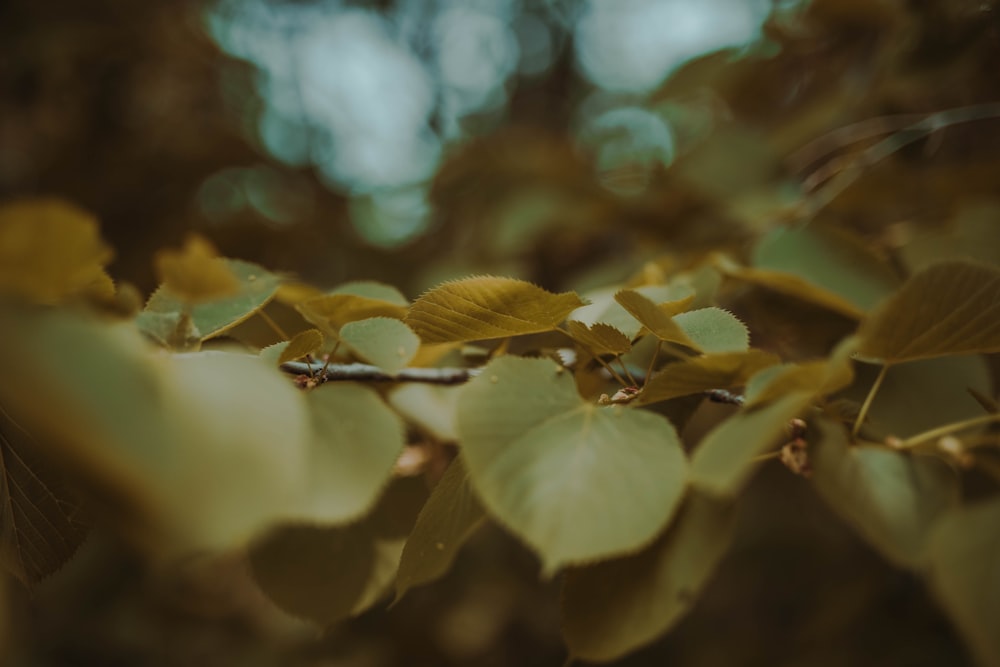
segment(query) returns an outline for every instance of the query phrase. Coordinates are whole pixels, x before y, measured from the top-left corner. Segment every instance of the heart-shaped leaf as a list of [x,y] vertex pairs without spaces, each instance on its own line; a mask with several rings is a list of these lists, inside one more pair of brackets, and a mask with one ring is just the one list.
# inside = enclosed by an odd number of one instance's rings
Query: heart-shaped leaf
[[566,563],[582,563],[634,551],[650,541],[674,513],[685,488],[686,462],[675,430],[667,420],[655,414],[621,406],[603,407],[581,401],[571,375],[550,360],[503,357],[493,361],[463,389],[458,406],[458,432],[472,483],[488,511],[539,552],[547,573]]
[[671,527],[651,545],[637,554],[569,571],[564,585],[562,603],[564,635],[572,656],[593,661],[610,661],[654,640],[675,625],[691,608],[729,546],[732,538],[734,513],[730,503],[695,493],[688,496]]
[[481,276],[445,283],[423,294],[412,306],[405,322],[427,343],[437,343],[492,339],[550,331],[563,321],[569,313],[584,304],[574,292],[554,294],[525,281],[491,276]]

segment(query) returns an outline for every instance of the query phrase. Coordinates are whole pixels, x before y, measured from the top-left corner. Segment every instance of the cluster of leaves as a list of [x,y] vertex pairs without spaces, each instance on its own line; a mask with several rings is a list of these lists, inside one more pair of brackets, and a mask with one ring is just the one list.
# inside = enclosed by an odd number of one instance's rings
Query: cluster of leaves
[[[1000,611],[991,576],[1000,553],[998,410],[984,354],[1000,352],[1000,268],[959,258],[917,267],[905,277],[851,236],[816,224],[777,229],[760,240],[749,263],[715,254],[687,266],[651,262],[625,283],[587,292],[552,293],[525,281],[485,275],[444,283],[411,302],[391,285],[357,281],[326,291],[291,281],[247,262],[221,258],[198,237],[156,259],[162,284],[140,311],[127,287],[116,288],[103,269],[111,256],[88,215],[58,202],[25,202],[0,210],[0,290],[4,294],[0,346],[0,462],[3,474],[2,557],[8,569],[30,587],[68,560],[96,520],[164,558],[196,550],[246,550],[258,585],[280,608],[328,625],[444,575],[469,537],[487,520],[499,524],[538,554],[543,576],[562,576],[564,635],[571,658],[611,661],[663,635],[690,609],[731,543],[735,503],[755,470],[773,460],[808,478],[818,494],[891,563],[924,575],[983,663],[1000,662],[992,620]],[[818,358],[787,360],[757,345],[738,316],[744,296],[760,290],[845,320],[850,332]],[[736,404],[705,434],[684,428],[710,396]],[[962,479],[982,472],[994,480],[985,499],[963,500]],[[255,320],[268,325],[271,345],[247,333]]]

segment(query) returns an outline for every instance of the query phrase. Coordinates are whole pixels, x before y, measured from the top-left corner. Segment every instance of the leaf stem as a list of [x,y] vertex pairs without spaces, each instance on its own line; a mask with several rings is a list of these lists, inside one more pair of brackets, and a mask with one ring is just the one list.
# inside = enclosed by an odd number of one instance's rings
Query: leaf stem
[[651,359],[643,381],[643,387],[647,383],[652,376],[655,364],[658,359],[663,340],[657,339],[657,344]]
[[264,312],[263,308],[257,310],[256,314],[279,336],[284,340],[289,340],[290,337],[271,317]]
[[862,425],[873,402],[874,398],[884,379],[889,368],[889,364],[883,364],[862,405],[851,431],[852,437],[856,437]]
[[994,413],[947,424],[928,430],[906,439],[899,443],[898,447],[903,449],[911,448],[929,441],[948,435],[957,431],[965,430],[977,426],[995,422],[1000,423],[1000,414]]
[[775,451],[755,457],[750,461],[754,463],[762,462],[778,458],[780,455],[780,450]]
[[624,361],[622,359],[620,355],[615,357],[619,363],[626,376],[630,382],[631,386],[638,387],[638,383],[634,377],[633,377]]

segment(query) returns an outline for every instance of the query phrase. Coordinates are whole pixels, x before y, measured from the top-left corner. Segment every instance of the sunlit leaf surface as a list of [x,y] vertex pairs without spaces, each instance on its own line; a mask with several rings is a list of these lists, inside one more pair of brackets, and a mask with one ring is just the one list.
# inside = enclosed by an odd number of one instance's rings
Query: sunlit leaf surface
[[410,328],[398,319],[383,317],[376,317],[347,323],[341,328],[339,338],[362,359],[379,367],[387,372],[392,373],[406,367],[414,357],[420,345],[420,340]]
[[424,342],[433,343],[501,338],[552,330],[583,303],[575,293],[554,294],[525,281],[508,278],[482,276],[446,283],[423,294],[412,306],[406,321]]

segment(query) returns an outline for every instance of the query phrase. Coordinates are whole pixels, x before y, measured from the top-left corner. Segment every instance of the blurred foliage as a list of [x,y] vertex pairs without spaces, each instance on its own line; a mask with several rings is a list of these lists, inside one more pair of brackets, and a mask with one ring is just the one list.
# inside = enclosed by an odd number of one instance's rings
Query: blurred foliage
[[[502,122],[476,124],[449,149],[427,189],[432,221],[426,232],[398,248],[373,245],[351,222],[367,204],[328,189],[312,170],[278,164],[257,143],[251,66],[223,55],[202,26],[202,1],[6,2],[0,7],[0,459],[3,656],[11,664],[550,665],[573,653],[618,664],[996,665],[1000,656],[991,622],[1000,611],[994,574],[997,555],[1000,205],[1000,4],[994,1],[815,0],[771,17],[760,45],[699,57],[636,103],[673,127],[672,161],[651,160],[642,147],[614,158],[573,134],[588,89],[565,46],[546,75],[517,79]],[[371,363],[385,371],[484,368],[467,386],[321,384],[324,357],[336,365]],[[280,202],[281,220],[250,204],[217,215],[204,197],[261,184]],[[717,405],[701,392],[745,387],[746,407]],[[301,358],[310,370],[291,381],[274,367]],[[786,440],[809,463],[789,470]],[[400,556],[399,599],[387,609]],[[802,416],[805,434],[787,433],[790,420]],[[298,617],[332,621],[321,633]]]

